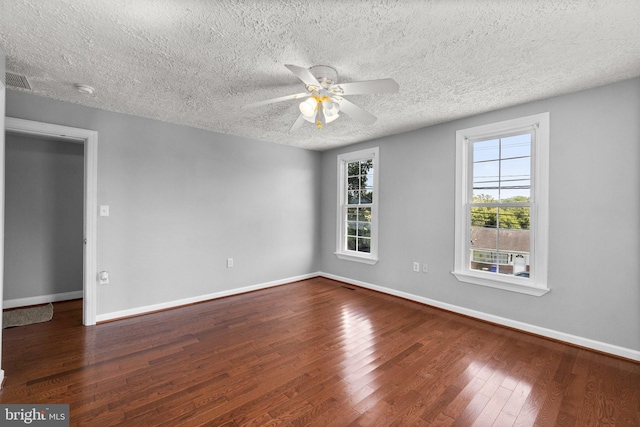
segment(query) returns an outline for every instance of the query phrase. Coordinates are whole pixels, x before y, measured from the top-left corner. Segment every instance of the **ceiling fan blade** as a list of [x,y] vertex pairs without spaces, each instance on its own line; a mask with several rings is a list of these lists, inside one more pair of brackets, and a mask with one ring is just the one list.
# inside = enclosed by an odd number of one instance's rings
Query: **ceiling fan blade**
[[366,94],[381,93],[394,93],[399,91],[399,86],[392,78],[388,78],[384,79],[336,84],[331,88],[338,87],[342,89],[342,93],[337,94],[344,95]]
[[304,115],[300,114],[297,119],[291,127],[289,131],[290,132],[294,132],[300,128],[301,126],[305,121]]
[[340,107],[340,111],[348,115],[352,118],[364,124],[370,124],[374,123],[377,119],[375,116],[347,100],[343,98],[339,98],[338,101]]
[[270,99],[249,104],[242,106],[242,108],[251,108],[278,102],[294,99],[299,99],[308,97],[312,94],[308,92],[299,93],[276,98]]
[[289,64],[285,64],[285,66],[302,81],[307,85],[320,86],[320,84],[317,79],[313,75],[308,68],[298,66]]

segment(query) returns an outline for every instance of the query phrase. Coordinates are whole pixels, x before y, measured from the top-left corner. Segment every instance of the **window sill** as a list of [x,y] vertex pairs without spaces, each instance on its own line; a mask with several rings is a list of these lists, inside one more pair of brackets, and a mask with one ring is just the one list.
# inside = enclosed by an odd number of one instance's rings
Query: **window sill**
[[479,285],[530,295],[535,296],[541,296],[549,292],[551,290],[545,286],[533,286],[526,283],[527,279],[494,277],[487,277],[481,273],[480,274],[476,274],[465,272],[460,272],[454,271],[452,273],[459,281]]
[[350,261],[368,264],[373,265],[377,263],[379,259],[371,257],[366,257],[355,255],[348,254],[340,252],[335,252],[334,254],[340,259]]

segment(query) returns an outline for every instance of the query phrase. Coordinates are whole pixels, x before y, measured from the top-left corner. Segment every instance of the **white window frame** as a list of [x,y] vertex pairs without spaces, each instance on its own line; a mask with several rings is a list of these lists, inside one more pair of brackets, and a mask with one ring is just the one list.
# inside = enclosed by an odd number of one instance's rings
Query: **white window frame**
[[[336,250],[335,254],[339,259],[370,264],[372,265],[378,263],[378,229],[379,183],[379,149],[377,147],[367,149],[338,155],[337,160],[337,178],[338,186]],[[347,180],[347,164],[350,162],[372,159],[373,165],[373,201],[370,205],[371,209],[371,237],[370,252],[366,253],[348,250],[346,244]]]
[[[459,281],[537,296],[541,296],[550,291],[547,285],[548,247],[548,222],[549,212],[548,208],[549,190],[549,112],[456,131],[456,183],[455,206],[455,261],[453,274]],[[530,277],[526,278],[480,271],[470,269],[470,248],[470,213],[469,204],[472,199],[472,153],[471,149],[473,142],[483,138],[497,137],[522,131],[532,131],[531,204]]]

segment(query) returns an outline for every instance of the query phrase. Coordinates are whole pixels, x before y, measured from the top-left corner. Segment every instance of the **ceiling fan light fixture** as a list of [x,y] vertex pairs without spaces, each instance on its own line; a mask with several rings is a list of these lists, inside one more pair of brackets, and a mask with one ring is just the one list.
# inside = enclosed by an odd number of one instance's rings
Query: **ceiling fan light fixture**
[[302,115],[306,118],[315,118],[316,112],[317,112],[318,104],[317,100],[312,97],[304,101],[299,104],[299,109]]
[[332,117],[337,115],[339,111],[339,104],[336,102],[330,99],[326,99],[322,101],[322,103],[323,111],[325,115],[325,117]]
[[337,113],[334,114],[329,116],[326,113],[324,114],[325,118],[325,123],[327,124],[332,122],[336,120],[339,116],[339,114]]

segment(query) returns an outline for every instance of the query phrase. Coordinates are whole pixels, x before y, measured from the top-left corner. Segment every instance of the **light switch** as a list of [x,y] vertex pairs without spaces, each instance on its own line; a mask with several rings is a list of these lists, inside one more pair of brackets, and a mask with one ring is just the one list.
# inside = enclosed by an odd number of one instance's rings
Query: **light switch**
[[99,214],[102,217],[108,217],[109,215],[109,205],[100,205]]

